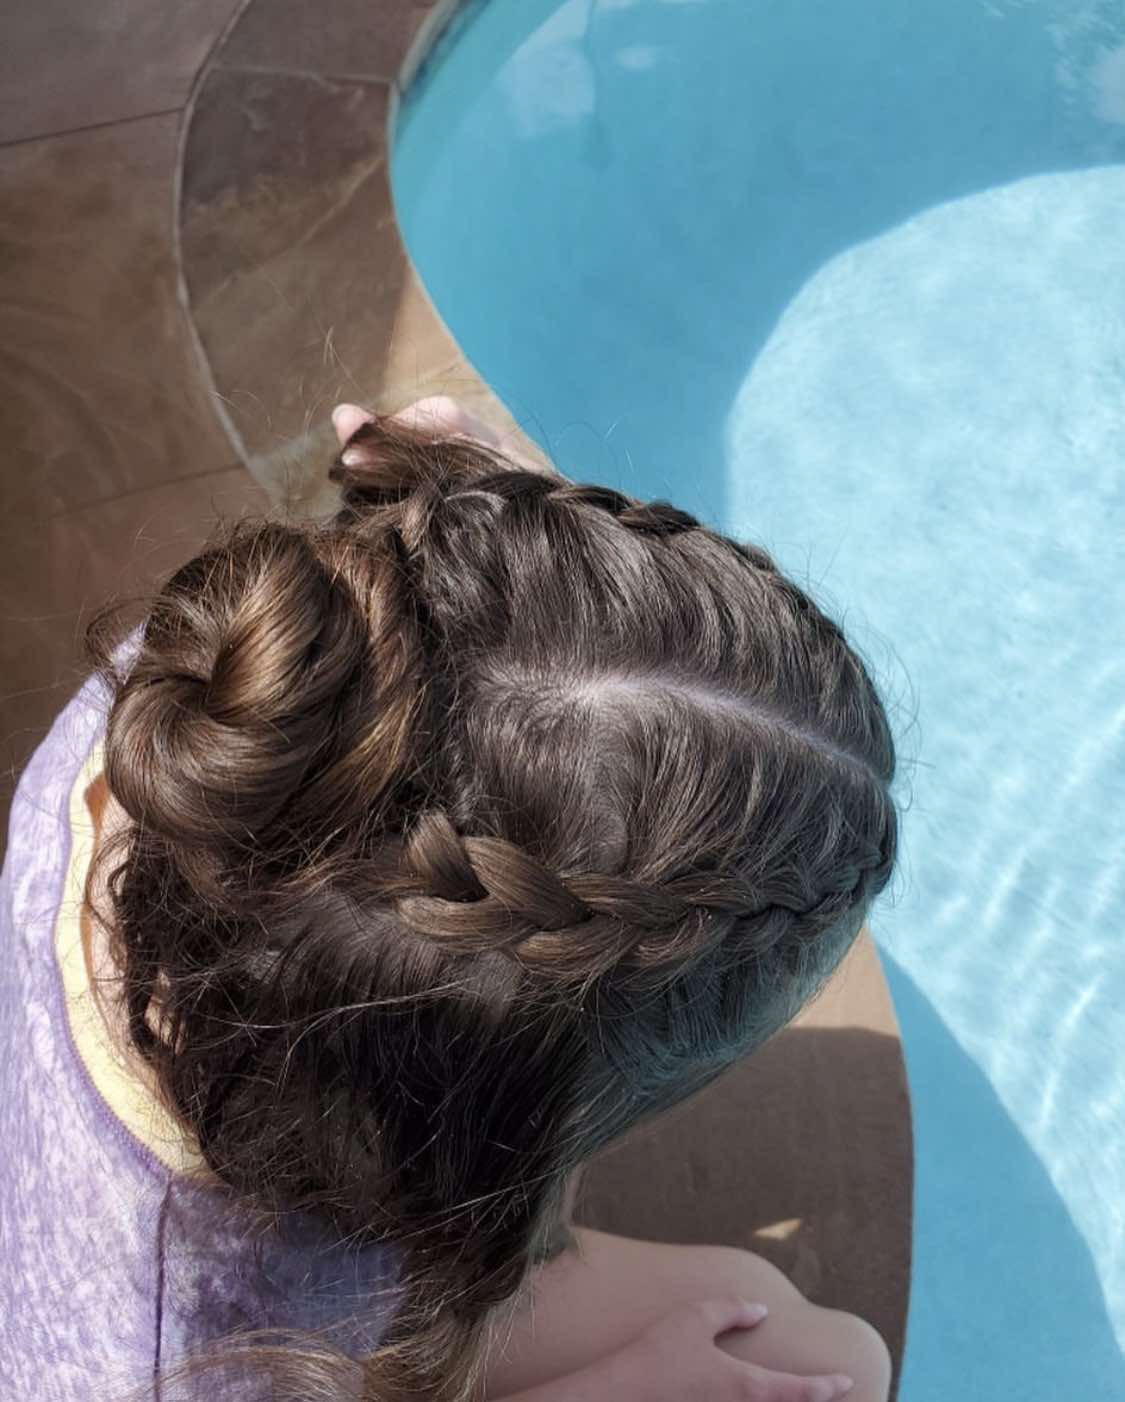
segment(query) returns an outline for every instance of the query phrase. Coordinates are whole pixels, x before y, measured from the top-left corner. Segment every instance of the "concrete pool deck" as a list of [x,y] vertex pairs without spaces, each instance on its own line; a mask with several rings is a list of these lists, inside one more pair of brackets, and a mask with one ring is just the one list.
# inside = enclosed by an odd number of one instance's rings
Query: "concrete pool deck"
[[[2,583],[9,615],[3,643],[5,771],[17,770],[81,675],[74,637],[83,613],[111,591],[143,587],[197,546],[213,514],[281,509],[318,515],[333,499],[323,473],[333,450],[328,412],[342,398],[390,412],[427,393],[455,394],[529,457],[539,452],[461,354],[410,265],[396,224],[388,170],[388,125],[398,96],[454,6],[418,0],[327,0],[315,10],[298,0],[210,0],[197,6],[124,0],[93,10],[55,0],[13,24],[0,82],[0,167],[17,203],[0,269],[13,361],[5,373],[6,440],[21,458],[4,476]],[[824,997],[772,1043],[687,1106],[605,1155],[587,1176],[579,1219],[608,1230],[670,1241],[718,1241],[750,1247],[773,1259],[816,1302],[861,1312],[881,1330],[901,1366],[911,1268],[912,1141],[908,1091],[896,1019],[875,948],[865,936]]]

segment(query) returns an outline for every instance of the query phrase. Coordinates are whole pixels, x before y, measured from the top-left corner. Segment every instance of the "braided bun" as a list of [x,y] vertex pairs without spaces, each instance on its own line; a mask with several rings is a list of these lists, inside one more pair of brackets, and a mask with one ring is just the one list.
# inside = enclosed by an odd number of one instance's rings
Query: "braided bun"
[[[238,853],[285,850],[288,835],[302,828],[302,848],[374,812],[406,760],[424,660],[409,608],[402,604],[403,582],[393,536],[369,538],[361,544],[330,532],[318,533],[274,523],[241,523],[218,546],[204,552],[175,572],[156,600],[108,723],[106,749],[108,786],[141,830],[189,853]],[[395,646],[381,646],[386,633],[394,633]]]

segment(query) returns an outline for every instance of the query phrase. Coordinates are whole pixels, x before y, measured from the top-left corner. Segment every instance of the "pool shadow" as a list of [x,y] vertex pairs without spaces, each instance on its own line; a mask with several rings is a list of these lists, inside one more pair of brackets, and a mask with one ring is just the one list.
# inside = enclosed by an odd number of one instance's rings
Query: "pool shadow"
[[1083,1402],[1107,1402],[1125,1397],[1125,1367],[1090,1251],[1037,1155],[1007,1113],[985,1074],[959,1046],[927,998],[884,950],[882,960],[903,1031],[914,1111],[915,1150],[915,1234],[909,1337],[901,1388],[903,1402],[995,1402],[999,1399],[1044,1402],[1081,1398]]

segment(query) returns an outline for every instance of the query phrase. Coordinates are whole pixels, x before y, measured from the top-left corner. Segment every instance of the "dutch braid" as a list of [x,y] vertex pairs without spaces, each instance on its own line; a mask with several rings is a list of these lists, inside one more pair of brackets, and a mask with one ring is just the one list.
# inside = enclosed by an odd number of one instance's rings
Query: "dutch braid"
[[501,951],[525,967],[563,980],[596,978],[612,969],[656,970],[690,961],[722,940],[734,938],[741,953],[765,954],[783,937],[812,941],[863,900],[864,887],[886,877],[886,851],[869,847],[865,862],[840,867],[832,887],[806,905],[794,905],[791,887],[756,888],[742,878],[688,875],[653,885],[597,872],[562,878],[530,855],[502,839],[461,837],[443,813],[430,812],[420,818],[400,858],[404,875],[386,880],[383,896],[397,901],[396,913],[405,926],[436,941],[443,950],[463,956]]
[[[652,884],[597,872],[562,877],[507,840],[461,835],[444,812],[422,813],[409,840],[401,845],[400,872],[382,888],[405,926],[438,942],[443,950],[463,956],[501,951],[526,968],[564,981],[596,978],[615,968],[649,972],[682,965],[733,935],[739,952],[765,954],[783,938],[811,942],[886,883],[894,860],[891,840],[859,847],[850,862],[834,867],[823,890],[794,892],[791,882],[754,887],[741,877],[687,875]],[[489,471],[493,454],[481,445],[446,444],[440,467],[413,496],[395,498],[384,485],[373,489],[372,478],[385,464],[378,452],[364,452],[364,445],[382,441],[376,425],[366,425],[354,437],[329,474],[346,492],[340,520],[355,524],[381,508],[379,523],[417,548],[425,529],[449,499],[465,492],[564,511],[583,506],[605,512],[619,527],[657,540],[705,528],[697,517],[665,500],[643,502],[610,488],[511,466]],[[771,579],[799,613],[808,613],[810,600],[781,575],[770,555],[754,546],[719,536],[723,546]],[[835,624],[817,614],[825,635],[844,641]],[[843,757],[860,768],[858,756]]]

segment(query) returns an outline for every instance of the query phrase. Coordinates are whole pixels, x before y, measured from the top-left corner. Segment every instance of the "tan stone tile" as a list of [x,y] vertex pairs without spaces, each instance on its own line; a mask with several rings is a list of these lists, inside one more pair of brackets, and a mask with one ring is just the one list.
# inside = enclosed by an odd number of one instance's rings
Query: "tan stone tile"
[[[383,390],[393,386],[395,392],[414,398],[433,391],[423,387],[432,384],[435,373],[445,372],[458,374],[458,367],[467,367],[455,339],[440,317],[413,266],[409,265],[404,273],[399,297],[388,332],[388,348],[383,371]],[[468,370],[473,379],[478,378],[473,371]]]
[[[181,231],[183,265],[195,323],[219,391],[242,440],[248,465],[275,501],[300,514],[318,516],[330,511],[337,500],[324,475],[335,448],[328,417],[335,402],[346,398],[388,412],[429,393],[454,392],[528,457],[541,456],[461,355],[409,264],[395,221],[386,161],[386,125],[391,98],[389,86],[329,79],[302,72],[240,71],[231,67],[210,72],[195,103],[185,153]],[[267,43],[254,6],[231,36],[235,56],[247,59],[254,34]],[[344,5],[321,39],[329,46],[366,13]],[[315,42],[312,33],[282,37],[280,23],[265,57],[280,64],[284,45]],[[302,56],[301,64],[328,63],[329,47]],[[285,5],[266,8],[277,18]]]
[[195,74],[239,5],[239,0],[90,0],[38,0],[33,4],[13,4],[5,8],[4,41],[0,48],[0,143],[172,109],[185,103]]
[[8,194],[0,220],[0,313],[4,322],[0,354],[0,434],[7,450],[0,483],[0,518],[38,518],[163,481],[214,469],[231,461],[233,451],[199,375],[199,363],[189,341],[190,327],[178,302],[176,266],[172,246],[172,197],[177,118],[166,116],[0,149],[0,180]]
[[274,494],[281,490],[282,476],[268,477],[270,461],[297,452],[339,399],[365,400],[381,380],[387,337],[408,265],[389,202],[384,141],[388,91],[385,85],[337,82],[308,77],[218,70],[209,76],[200,92],[186,147],[181,230],[183,265],[195,322],[216,382],[257,473]]
[[382,0],[377,5],[368,0],[333,0],[333,4],[313,6],[306,0],[255,0],[240,17],[216,60],[223,66],[293,70],[328,76],[357,76],[393,81],[419,28],[432,9],[432,0]]
[[242,465],[158,486],[52,518],[43,536],[51,564],[53,588],[58,607],[94,608],[106,595],[145,589],[196,551],[216,522],[264,512],[270,508],[265,495]]
[[435,394],[447,394],[459,400],[498,434],[504,451],[532,465],[544,465],[546,456],[465,357],[434,306],[412,264],[407,270],[390,332],[381,386],[370,406],[384,412],[393,412],[416,399]]
[[44,537],[26,528],[6,531],[0,541],[0,810],[5,838],[8,804],[20,771],[79,681],[74,616],[57,610],[50,584]]
[[160,485],[37,523],[7,522],[0,536],[0,804],[5,810],[15,776],[57,713],[85,676],[81,645],[81,631],[94,610],[112,595],[135,596],[148,590],[199,548],[217,517],[228,519],[263,512],[269,506],[264,494],[243,467],[205,474],[195,479]]

